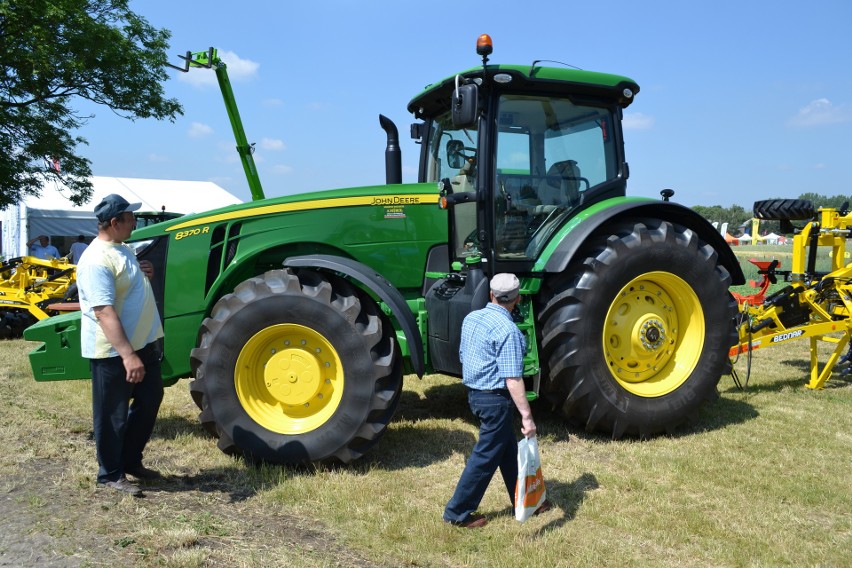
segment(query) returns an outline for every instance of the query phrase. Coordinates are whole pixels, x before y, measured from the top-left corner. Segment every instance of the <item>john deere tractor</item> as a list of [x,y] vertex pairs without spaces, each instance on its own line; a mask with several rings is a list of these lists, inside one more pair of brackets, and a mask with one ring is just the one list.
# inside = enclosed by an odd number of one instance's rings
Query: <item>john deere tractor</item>
[[[524,378],[528,390],[579,427],[613,436],[645,437],[671,431],[695,415],[702,404],[716,397],[719,378],[730,370],[729,348],[738,342],[734,319],[738,308],[727,287],[745,281],[736,259],[718,232],[692,210],[671,202],[669,189],[661,200],[625,196],[628,174],[621,124],[622,112],[640,91],[637,83],[625,77],[559,67],[488,64],[491,40],[483,35],[476,45],[482,64],[429,85],[407,105],[416,120],[410,131],[421,147],[418,183],[402,184],[397,127],[380,116],[387,135],[386,184],[265,199],[232,101],[224,65],[213,50],[187,55],[185,69],[207,67],[217,72],[256,200],[137,229],[130,240],[139,257],[155,264],[154,288],[165,327],[163,370],[169,384],[191,375],[190,391],[200,410],[200,420],[224,451],[274,463],[353,461],[377,444],[395,413],[406,374],[462,374],[457,351],[462,318],[488,301],[488,278],[501,271],[520,276],[523,300],[512,315],[527,339]],[[37,380],[88,377],[87,363],[79,357],[79,313],[47,319],[28,330],[25,338],[44,343],[30,355]]]

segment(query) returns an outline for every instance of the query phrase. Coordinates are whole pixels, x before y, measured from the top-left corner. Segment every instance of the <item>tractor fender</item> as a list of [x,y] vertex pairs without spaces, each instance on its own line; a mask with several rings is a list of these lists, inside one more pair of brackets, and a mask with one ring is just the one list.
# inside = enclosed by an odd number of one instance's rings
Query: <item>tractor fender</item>
[[283,266],[293,268],[297,267],[327,270],[337,272],[354,279],[366,286],[388,305],[402,328],[408,344],[412,366],[418,377],[422,378],[425,372],[424,353],[422,339],[414,316],[401,293],[385,278],[367,265],[345,257],[319,254],[289,257],[283,262]]
[[732,279],[732,285],[740,285],[745,283],[744,275],[735,255],[720,233],[706,220],[692,209],[675,203],[652,200],[639,202],[632,200],[622,202],[600,209],[581,221],[567,232],[559,232],[560,240],[544,264],[543,271],[550,273],[559,273],[566,269],[569,263],[588,237],[605,224],[627,217],[640,217],[660,219],[679,224],[696,232],[703,241],[711,245],[716,251],[719,257],[719,263],[727,269]]

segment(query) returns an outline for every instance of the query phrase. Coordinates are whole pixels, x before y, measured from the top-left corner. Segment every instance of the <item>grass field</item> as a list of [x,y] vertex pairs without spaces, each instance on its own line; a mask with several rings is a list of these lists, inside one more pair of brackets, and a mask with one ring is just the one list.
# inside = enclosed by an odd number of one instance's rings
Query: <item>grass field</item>
[[535,407],[549,496],[556,508],[521,525],[509,516],[509,503],[497,483],[491,485],[481,509],[492,520],[484,530],[466,530],[445,525],[440,516],[477,434],[458,381],[445,376],[408,377],[400,409],[386,436],[364,461],[337,469],[256,468],[222,454],[198,424],[185,380],[168,389],[146,462],[164,472],[167,479],[149,487],[143,500],[95,489],[89,382],[34,383],[25,357],[32,344],[20,340],[0,342],[0,566],[378,566],[498,566],[565,567],[852,566],[852,383],[832,378],[824,391],[807,391],[807,341],[791,342],[786,349],[755,352],[749,388],[741,393],[727,376],[720,383],[721,399],[703,410],[695,424],[674,436],[643,441],[614,441],[565,428],[560,420]]

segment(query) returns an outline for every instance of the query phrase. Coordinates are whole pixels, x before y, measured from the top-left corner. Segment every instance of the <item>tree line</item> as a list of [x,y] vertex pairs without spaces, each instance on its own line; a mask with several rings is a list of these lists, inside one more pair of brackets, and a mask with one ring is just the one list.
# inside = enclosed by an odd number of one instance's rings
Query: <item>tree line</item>
[[[735,236],[751,232],[751,221],[754,215],[752,210],[748,210],[739,205],[732,205],[728,207],[723,207],[719,205],[709,206],[702,206],[698,205],[691,208],[710,222],[728,223],[728,232]],[[825,207],[838,209],[842,209],[845,203],[847,210],[852,204],[852,197],[846,195],[826,196],[815,193],[803,193],[796,199],[812,201],[815,208]],[[776,221],[761,221],[760,228],[761,233],[780,233],[780,223]],[[786,198],[772,198],[776,199],[788,199]]]

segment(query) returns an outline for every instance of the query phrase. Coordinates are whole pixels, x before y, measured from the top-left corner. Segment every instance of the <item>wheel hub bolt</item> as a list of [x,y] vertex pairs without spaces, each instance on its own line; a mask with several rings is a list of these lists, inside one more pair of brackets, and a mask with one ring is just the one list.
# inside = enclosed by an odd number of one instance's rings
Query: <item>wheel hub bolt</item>
[[657,319],[649,319],[643,323],[640,334],[643,347],[648,350],[654,350],[659,348],[663,343],[666,337],[664,323]]

